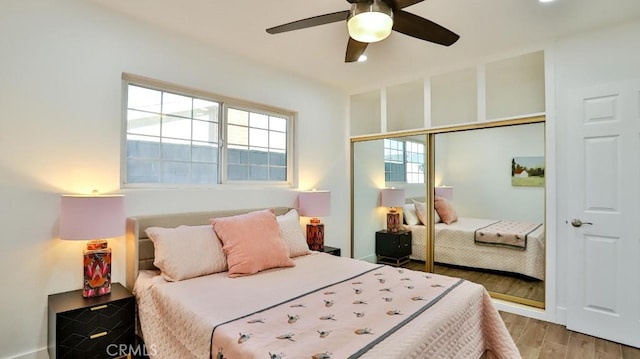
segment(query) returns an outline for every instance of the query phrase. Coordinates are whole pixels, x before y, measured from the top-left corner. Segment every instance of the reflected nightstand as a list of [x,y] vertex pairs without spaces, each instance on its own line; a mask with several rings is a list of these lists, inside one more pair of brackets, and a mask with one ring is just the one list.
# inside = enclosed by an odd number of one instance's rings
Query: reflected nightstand
[[376,253],[378,263],[391,264],[389,265],[399,266],[409,262],[412,249],[412,236],[411,231],[388,232],[387,230],[376,231]]

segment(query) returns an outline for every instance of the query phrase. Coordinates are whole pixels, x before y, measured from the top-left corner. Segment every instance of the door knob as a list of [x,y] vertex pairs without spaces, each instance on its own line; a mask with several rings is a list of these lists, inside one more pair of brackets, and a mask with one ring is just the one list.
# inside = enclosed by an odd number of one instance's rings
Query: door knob
[[571,221],[571,225],[575,227],[581,227],[583,225],[591,225],[594,223],[588,222],[584,222],[581,220],[576,218]]

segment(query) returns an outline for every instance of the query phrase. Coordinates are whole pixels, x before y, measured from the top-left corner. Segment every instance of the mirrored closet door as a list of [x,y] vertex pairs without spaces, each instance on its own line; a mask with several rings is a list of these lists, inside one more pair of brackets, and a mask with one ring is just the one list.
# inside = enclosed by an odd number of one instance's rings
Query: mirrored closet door
[[[382,188],[405,188],[405,202],[401,211],[404,230],[412,231],[412,248],[409,261],[403,262],[402,266],[464,278],[484,285],[494,297],[543,308],[545,287],[545,256],[544,117],[527,120],[429,130],[406,135],[382,136],[352,140],[352,254],[354,258],[376,262],[376,232],[386,228],[386,214],[390,209],[381,206],[380,193]],[[425,224],[414,218],[420,205],[427,213],[422,215]],[[438,210],[430,210],[437,205]]]

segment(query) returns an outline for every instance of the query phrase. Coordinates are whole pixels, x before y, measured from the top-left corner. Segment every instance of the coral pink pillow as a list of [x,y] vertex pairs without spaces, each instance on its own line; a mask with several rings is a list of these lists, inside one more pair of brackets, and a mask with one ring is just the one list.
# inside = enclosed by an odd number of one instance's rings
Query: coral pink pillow
[[224,251],[227,256],[227,260],[229,271],[229,277],[236,277],[246,275],[251,275],[263,270],[279,267],[291,267],[296,264],[289,258],[289,250],[280,234],[280,228],[273,212],[269,210],[262,210],[234,216],[210,219],[216,233],[222,242]]
[[447,224],[450,224],[458,220],[458,216],[451,204],[448,200],[444,198],[439,196],[435,196],[435,208],[442,221]]

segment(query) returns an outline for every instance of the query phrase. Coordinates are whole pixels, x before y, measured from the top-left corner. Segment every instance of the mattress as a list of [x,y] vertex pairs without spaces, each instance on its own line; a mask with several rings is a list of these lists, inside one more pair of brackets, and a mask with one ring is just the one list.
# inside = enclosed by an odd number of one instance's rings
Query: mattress
[[[480,245],[475,243],[474,236],[476,230],[491,225],[498,220],[467,217],[462,217],[450,224],[439,223],[435,224],[435,241],[434,262],[483,269],[496,270],[520,274],[542,280],[544,279],[545,265],[545,237],[544,226],[539,227],[528,235],[526,250],[487,245]],[[426,261],[426,227],[422,225],[405,225],[405,228],[412,231],[412,259]]]
[[[367,280],[364,275],[376,276],[382,294],[399,301],[400,285],[387,288],[383,278],[390,278],[397,274],[406,290],[425,290],[426,308],[413,317],[412,312],[398,311],[402,325],[391,325],[393,330],[382,329],[380,321],[368,321],[369,314],[363,317],[358,327],[369,332],[364,337],[371,342],[364,351],[357,348],[342,348],[344,335],[331,334],[338,342],[318,340],[320,346],[308,348],[310,355],[321,354],[342,358],[343,353],[353,351],[355,356],[344,357],[375,358],[428,358],[441,357],[480,358],[486,350],[487,358],[520,358],[519,353],[504,324],[485,289],[477,284],[435,274],[411,271],[320,253],[295,258],[296,267],[269,270],[247,277],[229,278],[226,272],[175,282],[166,282],[158,273],[142,271],[138,277],[134,290],[138,304],[140,324],[147,350],[152,358],[208,358],[226,354],[219,336],[225,337],[224,326],[235,325],[247,326],[257,314],[259,321],[272,315],[281,316],[264,310],[283,305],[294,308],[294,301],[307,301],[304,296],[310,294],[320,296],[341,292],[335,285],[350,286]],[[294,341],[284,338],[278,347],[256,353],[248,350],[239,355],[234,353],[233,358],[262,358],[273,354],[288,358],[306,355],[288,354],[286,346]],[[227,328],[228,336],[241,347],[251,341],[242,342],[242,332],[232,326]],[[300,339],[304,336],[303,332],[297,333],[291,323],[282,324]],[[259,330],[245,332],[250,337],[259,337]],[[282,334],[283,330],[266,328],[266,332]],[[389,309],[397,304],[393,301],[389,301]],[[340,322],[333,330],[338,330],[344,324]],[[295,309],[285,309],[292,314]]]

